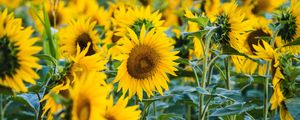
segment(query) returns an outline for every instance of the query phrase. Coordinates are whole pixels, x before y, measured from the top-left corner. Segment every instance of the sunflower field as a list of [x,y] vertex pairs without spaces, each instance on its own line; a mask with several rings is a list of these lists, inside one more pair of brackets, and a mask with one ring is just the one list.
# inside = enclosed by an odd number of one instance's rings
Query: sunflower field
[[0,0],[0,120],[300,120],[300,0]]

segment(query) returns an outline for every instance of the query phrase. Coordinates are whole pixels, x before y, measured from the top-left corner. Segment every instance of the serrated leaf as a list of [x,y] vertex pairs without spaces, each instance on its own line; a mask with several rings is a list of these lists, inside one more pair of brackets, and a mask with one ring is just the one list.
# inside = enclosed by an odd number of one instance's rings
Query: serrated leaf
[[203,17],[199,16],[201,17],[191,18],[187,18],[188,20],[192,22],[196,22],[199,26],[203,28],[208,25],[209,21],[210,20],[206,17]]

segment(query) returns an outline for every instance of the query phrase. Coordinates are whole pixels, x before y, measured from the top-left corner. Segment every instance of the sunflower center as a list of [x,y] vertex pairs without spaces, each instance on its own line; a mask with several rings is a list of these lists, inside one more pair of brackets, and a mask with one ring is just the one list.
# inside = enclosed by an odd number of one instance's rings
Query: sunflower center
[[253,45],[258,45],[260,40],[260,36],[261,37],[267,36],[270,37],[270,34],[266,33],[261,29],[258,29],[258,30],[251,32],[247,38],[248,45],[249,45],[252,52],[255,52],[255,48],[254,50]]
[[62,17],[60,13],[58,12],[55,13],[55,17],[54,15],[50,10],[48,13],[50,25],[53,27],[56,25],[59,25],[61,21]]
[[220,42],[222,46],[223,45],[229,45],[229,41],[230,39],[228,34],[231,30],[230,28],[229,17],[226,15],[224,14],[222,14],[218,16],[217,19],[217,23],[218,29],[216,29],[216,33],[214,37],[216,37],[216,40]]
[[7,76],[11,76],[16,73],[16,71],[20,66],[20,64],[18,62],[17,54],[19,51],[17,50],[17,46],[10,42],[7,36],[3,36],[5,37],[0,38],[0,66],[1,64],[0,71],[0,79],[3,79],[7,74]]
[[78,114],[77,118],[78,116],[79,120],[89,120],[90,116],[91,109],[91,105],[89,101],[87,99],[83,99],[85,100],[81,101],[81,103],[79,103],[77,111],[77,116]]
[[138,36],[140,33],[141,29],[143,25],[145,25],[146,31],[150,31],[153,27],[154,29],[154,26],[152,22],[146,19],[138,19],[138,20],[134,22],[134,23],[131,27],[131,28]]
[[281,36],[282,39],[288,42],[291,42],[296,34],[296,26],[297,28],[296,21],[296,17],[295,17],[289,12],[285,13],[282,13],[280,17],[278,18],[277,19],[279,23],[283,24],[283,27],[279,30],[278,35]]
[[92,55],[96,53],[94,49],[93,48],[92,40],[89,35],[90,34],[85,33],[81,33],[83,34],[79,35],[76,41],[77,45],[78,43],[80,47],[80,51],[84,50],[87,46],[87,45],[90,41],[91,44],[86,55],[87,56],[88,56]]
[[107,114],[104,116],[106,119],[107,120],[118,120],[112,115]]
[[150,77],[154,74],[156,66],[159,61],[159,54],[152,48],[148,46],[144,45],[140,45],[138,46],[137,46],[132,49],[128,59],[127,64],[128,73],[133,77],[137,79],[144,79]]

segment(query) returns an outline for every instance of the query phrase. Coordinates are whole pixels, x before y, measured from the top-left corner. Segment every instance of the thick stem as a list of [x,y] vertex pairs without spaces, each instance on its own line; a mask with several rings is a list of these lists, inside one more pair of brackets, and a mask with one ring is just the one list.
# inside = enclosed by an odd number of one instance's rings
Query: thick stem
[[188,105],[187,107],[186,120],[191,120],[191,105]]
[[[202,77],[201,86],[204,90],[206,86],[207,77],[208,67],[206,66],[208,66],[209,50],[211,38],[214,32],[213,33],[214,28],[213,28],[211,29],[210,29],[206,35],[205,40],[204,54],[203,65],[203,73]],[[199,94],[199,120],[201,119],[201,117],[205,118],[205,114],[206,114],[203,109],[204,100],[204,96],[203,94]]]
[[225,72],[226,76],[225,81],[226,85],[226,89],[230,90],[231,89],[230,84],[230,65],[229,61],[230,63],[229,59],[231,58],[226,57],[228,58],[225,58],[224,62],[225,68]]
[[3,96],[4,95],[0,94],[0,120],[3,120],[4,118],[4,113],[1,111],[3,111],[3,107],[2,109],[3,105],[3,100],[4,102],[3,97]]

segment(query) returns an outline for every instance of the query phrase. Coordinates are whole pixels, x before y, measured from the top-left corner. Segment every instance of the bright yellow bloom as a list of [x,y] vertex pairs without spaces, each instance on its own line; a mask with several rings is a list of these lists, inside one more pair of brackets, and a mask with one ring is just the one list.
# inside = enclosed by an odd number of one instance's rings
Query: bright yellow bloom
[[92,55],[99,52],[100,50],[100,48],[98,46],[100,39],[98,34],[94,27],[95,27],[96,23],[97,22],[91,22],[91,20],[83,17],[77,20],[74,19],[70,21],[69,25],[64,29],[61,29],[61,31],[59,31],[59,37],[62,55],[66,57],[75,56],[77,52],[78,53],[77,49],[77,45],[79,45],[80,49],[80,52],[85,48],[87,47],[88,43],[91,43],[91,45],[86,55],[87,56]]
[[114,106],[114,102],[112,96],[111,96],[109,100],[109,102],[106,107],[106,111],[103,115],[106,120],[139,120],[141,112],[138,108],[140,106],[136,105],[128,107],[126,107],[128,103],[129,98],[124,98],[124,96],[120,97],[116,104]]
[[148,31],[154,28],[155,29],[156,29],[159,31],[164,31],[165,29],[166,28],[162,27],[163,21],[161,20],[162,14],[159,13],[159,11],[152,13],[150,7],[136,7],[132,8],[130,7],[120,6],[119,10],[114,12],[114,21],[116,22],[119,27],[117,30],[117,35],[122,36],[126,34],[127,30],[126,30],[128,27],[132,29],[138,35],[143,24],[144,25],[145,25],[147,31]]
[[77,81],[75,76],[75,82],[73,87],[70,91],[70,96],[72,100],[73,104],[72,105],[72,109],[71,113],[72,115],[72,120],[99,120],[103,119],[102,113],[103,114],[105,114],[106,104],[110,103],[107,99],[107,97],[109,93],[109,89],[107,86],[95,81],[95,78],[99,79],[96,73],[96,72],[85,72],[80,76],[79,76]]
[[163,95],[163,89],[168,90],[168,85],[169,79],[166,73],[173,74],[171,75],[176,75],[174,71],[178,70],[174,66],[178,65],[173,61],[179,58],[175,55],[179,52],[173,52],[173,46],[168,42],[168,38],[166,36],[163,32],[158,32],[153,29],[147,33],[144,24],[141,30],[140,36],[136,35],[134,31],[128,28],[129,37],[125,37],[121,40],[124,45],[121,48],[121,52],[124,54],[120,58],[122,62],[118,68],[118,72],[114,82],[119,82],[118,86],[118,90],[122,89],[125,94],[128,90],[130,97],[137,94],[141,101],[143,97],[143,90],[147,93],[148,97],[153,95],[153,92],[156,91]]
[[20,91],[27,92],[27,89],[24,83],[24,81],[32,84],[36,84],[35,79],[40,79],[39,75],[32,69],[39,69],[42,67],[38,63],[39,59],[33,55],[37,54],[41,49],[41,47],[33,46],[39,39],[31,37],[33,31],[31,27],[25,28],[21,27],[21,23],[22,23],[20,19],[14,19],[12,14],[8,15],[7,10],[2,11],[0,14],[0,62],[1,66],[0,71],[0,85],[9,87],[18,92]]

